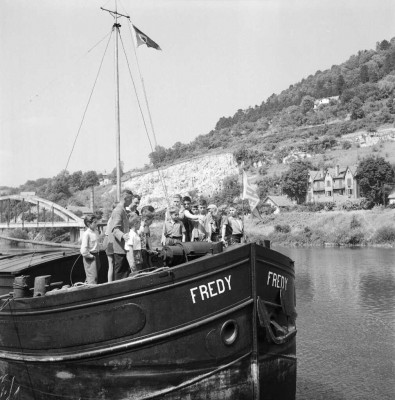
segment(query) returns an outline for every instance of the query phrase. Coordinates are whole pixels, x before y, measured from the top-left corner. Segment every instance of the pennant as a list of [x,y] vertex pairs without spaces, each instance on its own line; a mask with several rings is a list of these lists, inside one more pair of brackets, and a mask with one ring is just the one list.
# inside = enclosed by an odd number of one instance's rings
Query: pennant
[[[255,189],[249,184],[246,172],[243,169],[243,190],[242,199],[244,200],[248,199],[250,207],[252,213],[254,214],[254,211],[256,208],[260,200],[258,195]],[[260,218],[260,216],[258,210],[256,210],[255,214],[258,214]]]
[[137,46],[143,45],[147,45],[147,47],[151,47],[158,50],[162,50],[158,44],[151,39],[145,34],[141,31],[135,26],[133,25],[134,30],[135,30],[137,42]]

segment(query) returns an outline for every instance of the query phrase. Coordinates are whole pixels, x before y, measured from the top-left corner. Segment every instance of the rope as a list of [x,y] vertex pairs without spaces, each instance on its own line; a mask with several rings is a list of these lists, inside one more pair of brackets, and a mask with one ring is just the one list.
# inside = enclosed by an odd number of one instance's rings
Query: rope
[[[136,85],[132,75],[129,60],[127,56],[123,40],[121,35],[119,31],[119,34],[124,54],[128,68],[129,74],[132,82],[136,97],[139,109],[143,122],[144,127],[149,143],[152,152],[154,152],[154,148],[152,144],[151,138],[150,138],[146,122],[144,115],[139,97],[137,91]],[[159,168],[160,167],[156,167],[157,170],[159,175],[164,192],[166,200],[169,206],[169,199],[165,182],[164,181],[163,177]]]
[[72,277],[72,274],[74,267],[79,259],[82,255],[80,254],[75,261],[70,271],[70,282],[73,287]]
[[85,116],[91,100],[98,78],[99,75],[103,64],[104,58],[107,52],[108,47],[112,36],[112,29],[103,55],[100,64],[91,92],[89,97],[88,102],[85,108],[82,119],[77,132],[71,151],[66,164],[65,170],[67,170],[71,156],[73,152],[75,145],[81,130],[83,122],[84,122]]

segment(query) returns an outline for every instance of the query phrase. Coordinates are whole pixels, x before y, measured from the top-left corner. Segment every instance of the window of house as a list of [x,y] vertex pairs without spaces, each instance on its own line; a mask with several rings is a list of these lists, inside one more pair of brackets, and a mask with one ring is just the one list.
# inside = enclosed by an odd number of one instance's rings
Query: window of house
[[347,186],[350,187],[352,186],[352,182],[351,178],[347,178]]
[[331,184],[330,180],[327,180],[326,182],[326,186],[329,187],[331,186]]
[[332,196],[332,192],[331,191],[327,191],[326,194],[326,196],[331,197]]
[[352,189],[348,189],[348,195],[352,195],[353,190]]

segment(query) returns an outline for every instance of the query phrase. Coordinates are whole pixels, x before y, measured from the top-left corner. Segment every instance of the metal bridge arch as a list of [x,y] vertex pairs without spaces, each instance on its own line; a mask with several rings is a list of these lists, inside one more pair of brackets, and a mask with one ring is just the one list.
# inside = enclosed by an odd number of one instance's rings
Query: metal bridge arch
[[[79,217],[72,212],[61,206],[55,203],[45,199],[43,199],[34,195],[9,195],[5,196],[0,196],[0,228],[16,228],[20,227],[25,228],[61,227],[80,228],[84,228],[84,224],[83,219]],[[21,218],[17,217],[16,211],[14,214],[15,221],[10,221],[10,213],[11,201],[22,203],[27,203],[35,205],[37,208],[37,221],[24,221],[23,212]],[[48,221],[39,221],[40,209],[43,210],[52,212],[52,215],[56,215],[62,220],[60,221]],[[4,203],[8,204],[8,217],[4,210]]]

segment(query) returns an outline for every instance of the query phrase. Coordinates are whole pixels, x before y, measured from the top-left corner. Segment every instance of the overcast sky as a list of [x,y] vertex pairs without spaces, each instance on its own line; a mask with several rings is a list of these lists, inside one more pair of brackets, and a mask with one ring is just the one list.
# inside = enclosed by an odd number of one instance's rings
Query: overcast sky
[[[260,104],[273,93],[278,93],[311,74],[343,62],[360,50],[375,48],[376,42],[395,36],[395,0],[239,0],[118,0],[118,12],[130,15],[132,23],[159,44],[163,52],[141,46],[136,50],[150,106],[158,143],[168,148],[178,141],[186,143],[212,130],[220,117],[233,115],[237,110]],[[0,0],[0,96],[1,106],[0,185],[16,186],[41,177],[53,177],[65,168],[85,111],[108,40],[113,22],[113,18],[99,7],[114,8],[114,0]],[[108,49],[67,168],[69,172],[95,170],[99,172],[110,171],[115,167],[114,56],[113,39]],[[121,97],[121,156],[126,170],[147,164],[150,149],[120,43]],[[122,40],[128,49],[132,48],[131,33],[126,19],[120,20]],[[132,51],[127,54],[142,106],[144,101]]]

